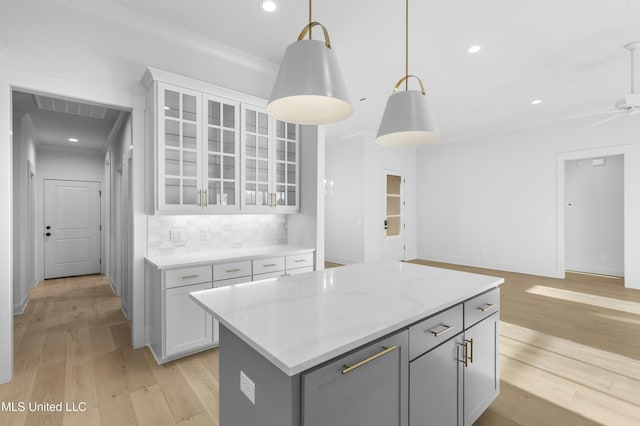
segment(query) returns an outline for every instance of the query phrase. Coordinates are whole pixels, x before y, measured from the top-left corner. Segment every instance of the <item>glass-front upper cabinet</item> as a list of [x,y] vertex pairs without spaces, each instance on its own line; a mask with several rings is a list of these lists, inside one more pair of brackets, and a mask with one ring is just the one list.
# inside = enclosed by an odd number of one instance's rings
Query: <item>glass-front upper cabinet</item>
[[202,174],[200,157],[201,141],[200,131],[201,109],[201,97],[200,93],[159,83],[158,91],[158,209],[164,209],[197,210],[201,208],[201,188],[200,183]]
[[268,116],[264,108],[242,104],[242,138],[241,142],[242,154],[241,164],[242,172],[241,179],[243,187],[241,195],[242,210],[270,212],[291,213],[298,211],[299,201],[299,129],[297,125],[278,121]]
[[203,158],[205,175],[203,203],[204,209],[209,211],[228,210],[238,210],[240,205],[239,200],[240,184],[240,136],[239,132],[240,112],[240,106],[237,102],[204,94],[203,99],[206,122],[204,128],[204,135],[205,141]]

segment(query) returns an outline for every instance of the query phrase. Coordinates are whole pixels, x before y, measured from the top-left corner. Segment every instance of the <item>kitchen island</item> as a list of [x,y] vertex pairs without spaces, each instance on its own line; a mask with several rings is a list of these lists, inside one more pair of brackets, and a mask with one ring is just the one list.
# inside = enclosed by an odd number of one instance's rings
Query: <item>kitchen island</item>
[[220,426],[376,425],[465,424],[471,424],[499,393],[498,346],[499,286],[505,281],[500,278],[400,262],[353,265],[264,281],[195,292],[190,296],[220,321]]

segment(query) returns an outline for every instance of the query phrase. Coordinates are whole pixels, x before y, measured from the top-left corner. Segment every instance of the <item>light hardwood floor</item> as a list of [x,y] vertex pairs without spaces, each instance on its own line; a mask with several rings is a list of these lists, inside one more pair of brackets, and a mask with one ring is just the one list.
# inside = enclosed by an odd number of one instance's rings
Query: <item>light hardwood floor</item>
[[[14,380],[0,387],[0,402],[53,402],[86,403],[87,412],[51,412],[0,412],[0,425],[44,424],[87,425],[168,425],[179,424],[218,425],[218,350],[209,350],[159,367],[147,349],[132,350],[130,342],[130,325],[121,312],[119,298],[115,297],[102,275],[45,281],[31,291],[31,300],[24,314],[14,317]],[[413,262],[502,276],[507,280],[502,288],[501,313],[501,394],[476,425],[640,425],[640,291],[624,289],[620,279],[571,274],[564,280],[418,261]]]

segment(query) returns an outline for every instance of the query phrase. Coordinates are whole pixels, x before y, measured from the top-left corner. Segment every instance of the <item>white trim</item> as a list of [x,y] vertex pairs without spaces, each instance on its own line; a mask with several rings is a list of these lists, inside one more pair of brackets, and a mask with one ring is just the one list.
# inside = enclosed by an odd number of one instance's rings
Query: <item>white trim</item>
[[609,147],[588,149],[558,153],[557,158],[557,197],[556,206],[557,210],[556,259],[556,276],[565,278],[565,167],[566,161],[614,155],[623,155],[624,195],[624,267],[625,287],[632,288],[640,288],[640,283],[636,282],[633,270],[634,255],[632,251],[631,224],[632,213],[631,204],[631,172],[630,167],[632,163],[631,158],[632,145],[622,145]]
[[27,295],[24,299],[20,305],[14,305],[13,310],[14,317],[16,315],[18,315],[23,314],[30,300],[30,299]]
[[349,257],[332,256],[330,257],[325,257],[325,262],[328,262],[341,264],[345,265],[361,263],[364,262],[364,259],[349,258]]

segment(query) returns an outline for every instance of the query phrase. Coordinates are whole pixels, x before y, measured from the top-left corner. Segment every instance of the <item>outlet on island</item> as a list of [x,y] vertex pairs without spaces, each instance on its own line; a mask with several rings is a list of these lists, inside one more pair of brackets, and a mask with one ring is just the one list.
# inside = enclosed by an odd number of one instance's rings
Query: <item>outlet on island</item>
[[255,405],[255,383],[248,378],[243,371],[240,371],[240,388],[244,395]]

